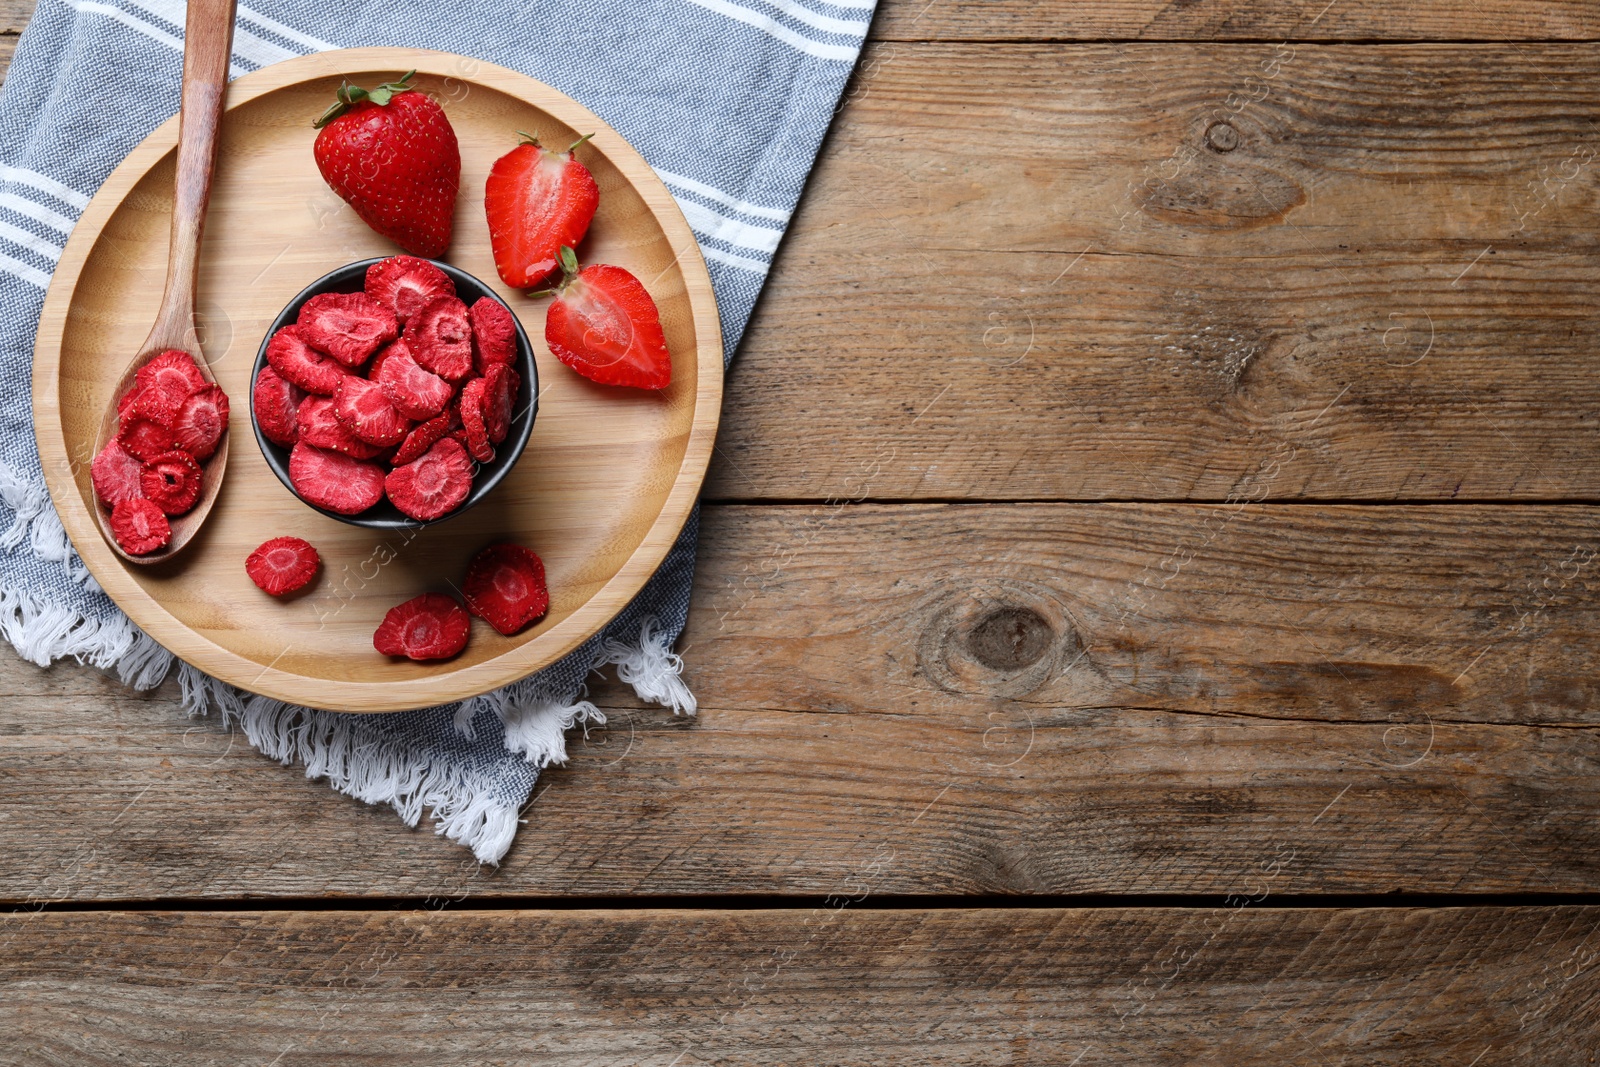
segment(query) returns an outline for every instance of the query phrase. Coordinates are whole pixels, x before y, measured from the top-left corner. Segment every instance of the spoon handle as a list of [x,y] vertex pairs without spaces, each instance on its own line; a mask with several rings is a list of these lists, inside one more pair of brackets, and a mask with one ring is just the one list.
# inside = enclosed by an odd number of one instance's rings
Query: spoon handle
[[199,251],[217,147],[217,137],[230,62],[236,0],[189,0],[187,6],[174,203],[169,244],[168,266],[161,306],[147,346],[179,347],[203,358],[194,334],[194,313]]

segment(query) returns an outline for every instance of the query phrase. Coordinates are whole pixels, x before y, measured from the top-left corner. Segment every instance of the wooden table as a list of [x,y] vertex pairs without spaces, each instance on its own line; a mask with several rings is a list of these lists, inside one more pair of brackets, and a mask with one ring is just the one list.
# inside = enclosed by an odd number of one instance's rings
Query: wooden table
[[0,655],[0,891],[16,910],[0,921],[0,1063],[440,1064],[1102,1064],[1590,1063],[1600,1028],[1600,598],[1600,368],[1593,355],[1600,328],[1600,7],[1578,0],[1313,0],[882,0],[870,43],[731,375],[684,652],[700,716],[676,719],[609,682],[594,691],[610,719],[543,780],[503,868],[483,871],[459,848],[266,761],[210,723],[182,719],[171,686],[146,696],[71,664],[44,671]]

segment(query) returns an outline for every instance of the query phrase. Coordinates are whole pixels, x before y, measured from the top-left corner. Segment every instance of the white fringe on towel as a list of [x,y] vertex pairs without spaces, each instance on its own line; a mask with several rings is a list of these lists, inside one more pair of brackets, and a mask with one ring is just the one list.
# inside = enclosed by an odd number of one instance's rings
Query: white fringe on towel
[[[326,778],[333,789],[371,804],[389,803],[408,826],[417,826],[424,809],[430,809],[437,833],[471,849],[480,862],[497,865],[511,845],[518,822],[518,809],[501,802],[490,785],[458,767],[439,767],[407,757],[401,745],[349,716],[300,707],[236,689],[175,658],[119,612],[104,623],[14,589],[0,589],[0,632],[26,660],[43,667],[62,657],[115,672],[130,687],[144,691],[160,684],[176,661],[183,708],[193,717],[218,709],[224,729],[241,728],[252,746],[283,764],[303,763],[308,779]],[[470,740],[473,720],[481,711],[493,711],[505,725],[505,746],[540,767],[566,761],[565,732],[575,726],[605,723],[604,714],[584,697],[584,686],[564,695],[545,692],[528,679],[462,703],[454,725]],[[590,670],[613,664],[640,699],[671,707],[674,713],[695,714],[696,700],[681,679],[682,662],[653,618],[644,618],[637,645],[612,639],[600,643]],[[0,463],[0,500],[16,512],[15,522],[0,535],[0,547],[16,547],[26,540],[38,558],[60,562],[74,581],[99,588],[76,555],[43,486]]]

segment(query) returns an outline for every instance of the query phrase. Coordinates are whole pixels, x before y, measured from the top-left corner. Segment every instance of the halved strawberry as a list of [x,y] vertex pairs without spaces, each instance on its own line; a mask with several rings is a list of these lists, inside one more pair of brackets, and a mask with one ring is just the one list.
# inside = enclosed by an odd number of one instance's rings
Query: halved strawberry
[[105,446],[95,457],[91,464],[91,479],[95,493],[103,503],[111,507],[128,500],[143,498],[143,494],[140,482],[143,466],[140,460],[127,452],[114,437]]
[[496,363],[513,364],[516,360],[516,330],[512,313],[501,303],[489,295],[476,300],[469,310],[473,342],[474,372],[483,376],[489,366]]
[[157,505],[148,500],[140,498],[125,501],[116,505],[111,514],[110,523],[113,535],[124,551],[132,555],[148,554],[170,543],[171,529],[167,517]]
[[574,157],[574,152],[588,137],[582,138],[564,152],[546,149],[533,137],[523,133],[524,141],[494,163],[486,183],[484,200],[494,260],[501,279],[514,288],[528,288],[543,282],[558,266],[561,247],[578,245],[584,237],[598,205],[599,189],[590,171]]
[[330,396],[337,390],[339,381],[350,373],[341,363],[311,347],[302,336],[297,326],[289,325],[278,330],[269,342],[266,355],[269,365],[283,378],[308,393]]
[[452,438],[446,437],[433,445],[418,459],[390,471],[385,481],[384,488],[390,500],[401,511],[412,518],[424,521],[436,519],[452,511],[464,501],[472,487],[472,464],[465,449]]
[[396,255],[372,264],[365,274],[365,291],[369,297],[391,310],[401,326],[426,303],[439,296],[454,296],[456,292],[453,282],[445,272],[428,260],[406,255]]
[[372,459],[382,451],[382,447],[362,440],[337,416],[334,399],[310,395],[303,400],[297,411],[297,423],[299,430],[299,442],[318,448],[334,450],[360,460]]
[[423,455],[438,441],[449,435],[456,425],[456,411],[446,410],[433,418],[419,424],[412,429],[392,457],[392,466],[402,466],[410,463]]
[[473,374],[471,325],[466,305],[454,296],[435,298],[413,314],[406,324],[405,337],[414,359],[419,365],[441,377],[453,381],[459,381]]
[[189,395],[209,385],[190,353],[170,348],[160,353],[137,371],[135,377],[138,394],[135,409],[139,415],[167,425]]
[[152,458],[145,463],[141,475],[141,489],[144,497],[154,503],[168,516],[182,515],[192,509],[201,492],[202,469],[191,454],[182,450],[174,450]]
[[408,343],[401,338],[390,345],[374,362],[370,378],[383,386],[385,393],[398,411],[409,419],[422,420],[430,419],[442,412],[454,394],[454,387],[444,379],[419,365],[413,357]]
[[138,417],[122,420],[116,439],[125,451],[143,461],[177,448],[176,436],[170,429],[155,421]]
[[379,464],[355,459],[340,452],[318,448],[301,439],[292,449],[289,466],[290,478],[296,492],[309,503],[333,512],[350,515],[357,514],[377,504],[384,496],[384,470]]
[[214,454],[228,425],[229,415],[229,402],[227,396],[220,387],[208,385],[192,394],[184,401],[171,424],[178,446],[198,460],[204,461]]
[[580,270],[570,246],[561,250],[564,278],[547,313],[545,333],[550,350],[562,362],[589,379],[604,384],[660,390],[670,384],[671,363],[655,302],[637,278],[625,269],[608,265],[593,265]]
[[462,387],[460,415],[465,435],[465,444],[472,457],[482,464],[492,462],[496,452],[489,440],[483,414],[483,409],[486,378],[473,378]]
[[316,574],[320,561],[319,555],[310,543],[298,537],[282,536],[265,541],[247,557],[245,567],[248,575],[259,588],[273,596],[283,596],[305,587]]
[[253,407],[256,421],[267,438],[282,447],[291,447],[299,437],[295,411],[306,394],[297,386],[282,378],[270,365],[262,368],[258,375],[253,390]]
[[456,655],[465,647],[470,633],[470,617],[457,601],[445,594],[430,593],[421,595],[391,608],[374,634],[374,648],[383,655],[400,656],[419,661],[443,659]]
[[334,400],[334,414],[357,437],[370,444],[382,447],[398,444],[410,429],[411,421],[395,409],[381,384],[351,375],[342,382]]
[[379,349],[397,337],[399,329],[394,312],[361,293],[321,293],[310,298],[300,309],[296,324],[303,340],[350,368],[360,367]]
[[478,553],[470,563],[462,585],[468,611],[486,620],[502,635],[513,635],[548,612],[549,600],[542,560],[531,550],[512,543],[490,545]]

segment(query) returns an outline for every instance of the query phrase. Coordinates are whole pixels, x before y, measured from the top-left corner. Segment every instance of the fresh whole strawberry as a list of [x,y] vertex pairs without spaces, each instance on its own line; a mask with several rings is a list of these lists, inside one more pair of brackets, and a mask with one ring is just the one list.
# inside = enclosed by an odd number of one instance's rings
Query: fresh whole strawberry
[[599,189],[590,171],[573,154],[588,137],[582,138],[563,153],[541,146],[536,138],[523,133],[524,141],[494,163],[486,183],[485,206],[493,254],[500,277],[511,287],[528,288],[541,283],[559,268],[561,247],[577,245],[585,235],[598,205]]
[[656,304],[636,277],[621,267],[595,264],[580,270],[571,247],[563,247],[560,253],[565,279],[553,290],[555,298],[547,312],[545,332],[548,345],[559,360],[583,376],[603,384],[661,390],[671,382],[671,364]]
[[438,258],[450,245],[454,208],[460,182],[460,154],[456,135],[438,102],[407,84],[414,72],[369,91],[346,83],[338,90],[336,103],[313,125],[320,130],[314,145],[314,157],[325,181],[370,227],[417,257]]

